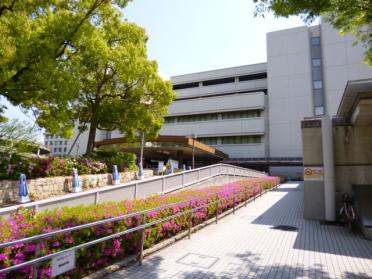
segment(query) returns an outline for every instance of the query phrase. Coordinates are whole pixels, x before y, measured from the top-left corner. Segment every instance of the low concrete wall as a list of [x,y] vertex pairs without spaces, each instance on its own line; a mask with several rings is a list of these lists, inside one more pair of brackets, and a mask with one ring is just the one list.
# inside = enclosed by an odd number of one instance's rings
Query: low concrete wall
[[[66,192],[71,192],[72,186],[72,177],[49,177],[45,178],[32,179],[28,180],[29,192],[30,198],[33,200],[41,200],[66,194]],[[112,184],[112,175],[108,173],[104,174],[86,175],[79,176],[83,190],[87,190],[107,186]],[[18,198],[19,182],[16,180],[2,180],[0,183],[0,203],[9,203],[14,201]],[[122,172],[120,175],[120,182],[125,183],[135,179],[136,173],[134,172]],[[145,170],[144,172],[146,178],[153,176],[153,170]]]

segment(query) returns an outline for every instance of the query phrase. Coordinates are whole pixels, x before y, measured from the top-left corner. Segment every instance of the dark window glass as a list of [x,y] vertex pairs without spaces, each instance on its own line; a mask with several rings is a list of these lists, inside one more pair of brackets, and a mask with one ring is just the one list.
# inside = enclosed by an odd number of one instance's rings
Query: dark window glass
[[221,138],[222,142],[222,144],[248,144],[261,143],[261,140],[262,136],[260,135],[252,135],[250,136],[237,136],[223,137]]
[[165,118],[165,123],[175,123],[175,117],[165,117],[164,120]]
[[216,137],[211,137],[207,138],[198,138],[198,142],[199,141],[205,144],[210,145],[217,145],[218,141],[218,138]]
[[178,123],[183,122],[193,122],[204,121],[217,120],[218,118],[218,114],[216,113],[212,113],[214,114],[205,114],[191,115],[179,116],[177,117],[177,121]]
[[230,119],[247,118],[261,117],[261,112],[258,110],[249,110],[247,111],[238,111],[222,113],[222,119]]
[[247,75],[240,76],[238,77],[239,81],[247,81],[252,80],[263,79],[267,78],[267,73],[259,73],[255,74]]
[[235,82],[235,78],[233,77],[229,78],[226,78],[216,79],[205,81],[202,82],[203,86],[218,85],[218,84],[231,83]]
[[199,86],[199,82],[193,82],[191,83],[177,84],[173,85],[173,88],[174,90],[183,89],[198,87]]

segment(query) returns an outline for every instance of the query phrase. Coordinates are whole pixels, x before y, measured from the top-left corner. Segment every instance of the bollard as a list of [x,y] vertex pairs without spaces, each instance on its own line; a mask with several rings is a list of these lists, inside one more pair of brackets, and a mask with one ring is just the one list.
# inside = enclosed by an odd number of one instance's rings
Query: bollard
[[114,185],[116,185],[120,184],[120,175],[118,171],[117,165],[113,165],[112,181],[113,186]]
[[26,175],[22,173],[20,174],[19,183],[19,197],[17,201],[19,203],[25,203],[30,202],[30,200],[28,192],[28,188],[26,176]]
[[77,192],[81,192],[82,190],[80,183],[80,179],[78,175],[78,171],[75,167],[73,170],[72,187],[72,192],[77,193]]

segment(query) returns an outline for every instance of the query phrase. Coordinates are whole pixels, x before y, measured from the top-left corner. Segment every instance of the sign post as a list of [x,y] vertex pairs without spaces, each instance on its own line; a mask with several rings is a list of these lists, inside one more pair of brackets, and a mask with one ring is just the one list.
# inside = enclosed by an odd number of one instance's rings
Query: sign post
[[57,256],[52,259],[52,276],[54,277],[64,273],[75,268],[76,262],[76,252],[77,251],[73,250],[61,254]]

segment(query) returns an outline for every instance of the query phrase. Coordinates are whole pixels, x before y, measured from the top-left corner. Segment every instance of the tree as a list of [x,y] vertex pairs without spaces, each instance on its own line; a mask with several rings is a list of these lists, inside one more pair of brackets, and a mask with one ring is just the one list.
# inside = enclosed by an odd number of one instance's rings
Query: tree
[[355,0],[351,1],[339,0],[253,0],[256,4],[256,8],[255,15],[259,15],[263,16],[267,11],[273,11],[276,16],[288,17],[292,15],[300,15],[306,23],[312,22],[316,17],[321,16],[328,22],[332,24],[335,28],[339,29],[341,34],[343,35],[348,33],[353,35],[366,47],[365,57],[365,61],[368,65],[372,65],[372,5],[370,0]]
[[71,65],[77,64],[76,54],[84,50],[84,46],[81,42],[81,38],[86,36],[98,28],[95,19],[99,17],[109,17],[127,4],[128,0],[86,0],[82,1],[70,0],[1,0],[0,6],[0,96],[3,96],[14,105],[20,105],[24,108],[33,110],[39,124],[53,134],[57,133],[67,136],[71,134],[74,123],[70,116],[71,101],[77,97],[80,90],[75,71],[71,73]]
[[34,150],[38,145],[36,142],[37,135],[39,130],[39,128],[26,122],[21,122],[16,119],[14,119],[0,124],[0,152],[9,154],[10,153],[15,153],[30,152]]
[[132,23],[122,21],[120,13],[117,12],[110,17],[96,17],[98,28],[94,29],[91,34],[87,35],[82,41],[84,45],[84,51],[77,54],[79,63],[72,65],[73,71],[77,73],[80,91],[77,99],[73,107],[73,113],[76,120],[89,126],[89,134],[86,154],[92,153],[97,128],[98,129],[110,131],[118,129],[129,138],[133,138],[139,132],[144,132],[148,135],[155,136],[160,129],[164,121],[163,117],[167,112],[167,108],[174,98],[174,94],[170,82],[165,81],[158,75],[157,62],[148,60],[146,47],[147,37],[144,30]]

